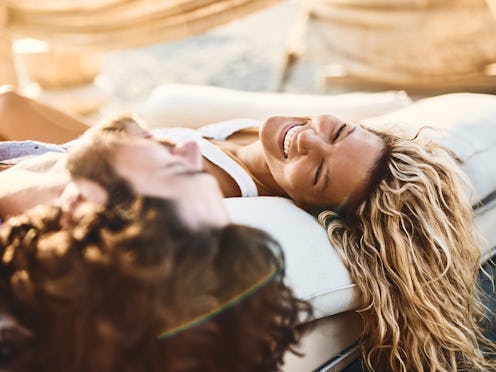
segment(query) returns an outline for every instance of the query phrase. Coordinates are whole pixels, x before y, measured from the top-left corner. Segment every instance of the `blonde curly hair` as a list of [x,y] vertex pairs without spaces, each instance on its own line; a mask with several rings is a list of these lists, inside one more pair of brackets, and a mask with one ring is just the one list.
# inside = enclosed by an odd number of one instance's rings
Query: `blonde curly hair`
[[479,296],[478,279],[480,253],[477,245],[473,211],[464,186],[468,181],[459,168],[456,159],[449,151],[417,134],[413,139],[402,138],[389,133],[375,133],[383,139],[385,151],[377,163],[366,197],[351,208],[340,211],[340,215],[330,211],[320,212],[319,221],[326,226],[330,240],[342,256],[361,292],[363,303],[359,311],[364,320],[363,343],[363,359],[368,369],[380,371],[452,371],[459,370],[496,371],[496,360],[488,358],[496,352],[496,346],[483,335],[480,324],[486,315]]

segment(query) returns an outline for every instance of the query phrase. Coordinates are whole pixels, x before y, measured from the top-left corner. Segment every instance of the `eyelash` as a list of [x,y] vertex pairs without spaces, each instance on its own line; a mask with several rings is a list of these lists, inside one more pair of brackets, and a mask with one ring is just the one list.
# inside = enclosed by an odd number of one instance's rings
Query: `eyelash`
[[[315,186],[318,182],[322,169],[324,160],[322,159],[319,165],[315,174],[313,185]],[[343,123],[338,130],[334,136],[330,140],[331,143],[334,143],[339,137],[348,124],[344,123]]]
[[[313,185],[314,183],[314,187],[318,182],[322,169],[323,165],[323,161],[322,159],[319,165],[315,174],[314,180]],[[336,133],[330,141],[333,143],[337,140],[347,125],[346,123],[343,123],[340,127]]]
[[345,128],[346,128],[347,124],[345,123],[343,124],[342,124],[336,133],[334,137],[331,142],[334,143],[339,137]]
[[323,161],[322,159],[319,165],[315,174],[313,185],[315,186],[318,182],[318,180],[319,180],[323,165]]

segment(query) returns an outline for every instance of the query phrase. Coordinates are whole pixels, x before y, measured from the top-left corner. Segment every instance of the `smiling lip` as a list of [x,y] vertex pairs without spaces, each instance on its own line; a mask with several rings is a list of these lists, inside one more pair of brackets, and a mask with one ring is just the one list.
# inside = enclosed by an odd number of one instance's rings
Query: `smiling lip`
[[283,159],[286,159],[286,156],[284,152],[284,142],[286,135],[290,129],[291,129],[294,127],[302,124],[293,122],[283,127],[280,133],[278,141],[279,146]]

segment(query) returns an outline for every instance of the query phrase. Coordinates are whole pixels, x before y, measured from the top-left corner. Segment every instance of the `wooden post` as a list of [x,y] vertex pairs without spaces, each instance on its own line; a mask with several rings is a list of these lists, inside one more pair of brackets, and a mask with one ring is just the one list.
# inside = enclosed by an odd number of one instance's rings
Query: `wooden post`
[[7,0],[0,0],[0,85],[9,84],[16,87],[18,82],[15,67],[12,49],[12,39],[8,29],[8,15]]

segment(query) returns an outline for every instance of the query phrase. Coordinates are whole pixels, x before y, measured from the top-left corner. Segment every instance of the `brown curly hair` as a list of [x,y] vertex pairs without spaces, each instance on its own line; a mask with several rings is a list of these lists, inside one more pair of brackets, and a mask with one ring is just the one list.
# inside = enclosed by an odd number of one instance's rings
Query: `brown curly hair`
[[[298,324],[312,315],[308,303],[298,300],[284,283],[284,259],[279,245],[262,231],[239,225],[190,231],[179,220],[170,201],[146,197],[136,199],[128,208],[113,209],[84,205],[85,213],[75,213],[81,218],[64,227],[61,208],[53,206],[42,206],[6,221],[2,227],[0,239],[0,296],[10,304],[9,310],[23,327],[32,333],[23,350],[16,350],[9,358],[0,359],[1,366],[12,370],[63,371],[276,371],[281,366],[283,353],[297,343],[301,335]],[[157,336],[188,323],[181,331],[164,337]],[[269,275],[271,279],[254,286]]]

